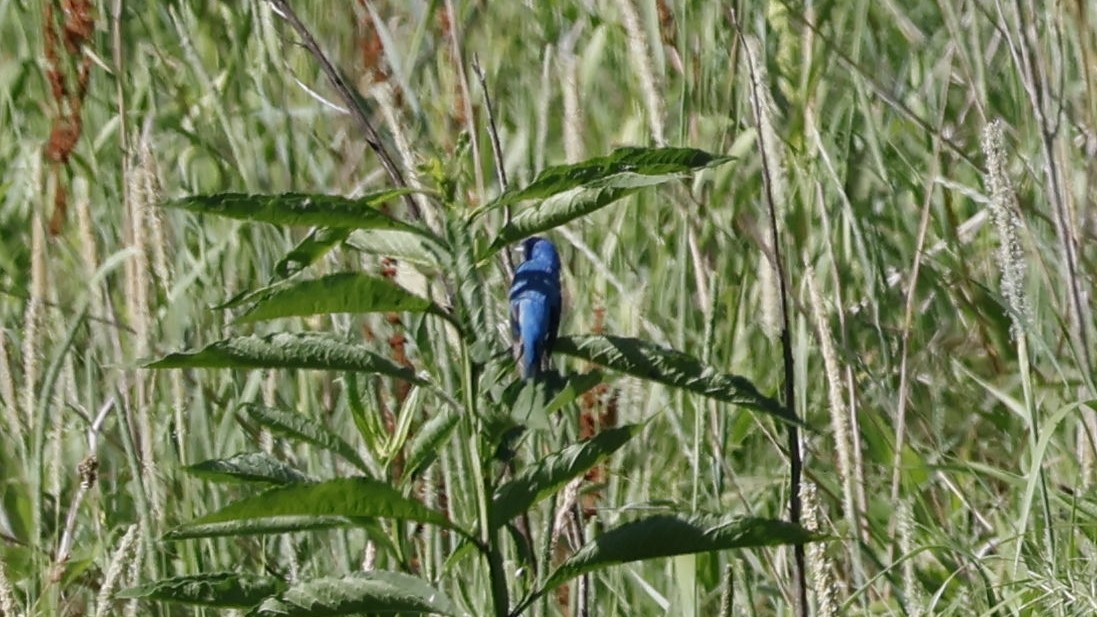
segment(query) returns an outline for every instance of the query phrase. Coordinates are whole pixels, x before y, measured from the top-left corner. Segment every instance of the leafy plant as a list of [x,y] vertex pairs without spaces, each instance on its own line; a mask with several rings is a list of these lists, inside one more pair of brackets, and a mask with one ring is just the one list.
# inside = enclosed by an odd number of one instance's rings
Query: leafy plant
[[[185,523],[165,536],[169,540],[297,532],[381,524],[393,565],[409,563],[408,523],[423,524],[464,537],[452,559],[470,545],[480,554],[493,590],[494,615],[517,614],[567,579],[626,561],[811,540],[811,534],[789,523],[753,518],[699,518],[687,511],[638,518],[596,537],[551,573],[499,532],[631,442],[643,431],[640,425],[609,428],[585,441],[560,444],[555,453],[498,458],[510,439],[528,429],[514,417],[515,391],[539,391],[522,404],[556,412],[603,379],[563,374],[531,386],[518,381],[505,358],[507,344],[489,324],[497,319],[483,283],[493,263],[484,258],[512,241],[592,213],[639,189],[673,182],[708,167],[728,163],[728,158],[686,148],[628,148],[583,163],[549,168],[524,188],[508,193],[488,207],[468,214],[459,202],[443,209],[447,233],[440,237],[414,221],[405,223],[374,208],[404,192],[390,189],[356,201],[327,195],[199,195],[169,202],[168,207],[258,222],[394,231],[427,239],[439,267],[421,274],[445,297],[435,301],[405,289],[391,278],[350,271],[310,277],[306,266],[271,284],[234,298],[222,307],[241,310],[239,325],[295,316],[400,312],[438,320],[423,340],[436,356],[460,357],[459,374],[447,374],[450,364],[394,362],[358,341],[312,332],[242,336],[166,356],[147,365],[157,369],[306,369],[348,373],[348,405],[355,409],[361,439],[354,444],[319,421],[289,409],[244,406],[245,416],[283,438],[327,450],[363,475],[315,480],[286,463],[258,455],[206,461],[190,468],[197,476],[277,485]],[[294,585],[257,585],[246,575],[207,575],[162,581],[129,592],[130,596],[233,607],[247,599],[256,614],[347,614],[363,611],[454,614],[451,602],[413,573],[377,571],[302,581]],[[684,353],[641,340],[604,335],[560,339],[557,351],[616,372],[686,390],[795,423],[797,418],[742,377],[722,373]],[[425,472],[434,456],[461,443],[472,445],[465,461],[479,497],[470,511],[430,508],[418,499],[408,478]],[[411,431],[412,418],[387,428],[375,423],[353,375],[366,376],[375,391],[385,381],[417,387],[432,418]],[[538,583],[520,589],[503,568],[504,555],[541,573]],[[488,214],[504,205],[530,201],[499,234],[492,234]],[[411,476],[392,473],[396,453],[403,453]],[[552,525],[525,541],[549,542]],[[339,235],[326,250],[345,244],[349,235]],[[475,253],[478,246],[490,247],[491,253]]]

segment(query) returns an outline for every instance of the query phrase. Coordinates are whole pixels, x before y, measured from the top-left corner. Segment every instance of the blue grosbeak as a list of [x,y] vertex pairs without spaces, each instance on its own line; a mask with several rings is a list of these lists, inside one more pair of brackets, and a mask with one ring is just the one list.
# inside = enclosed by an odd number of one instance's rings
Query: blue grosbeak
[[516,342],[523,376],[527,380],[535,379],[548,365],[548,358],[557,337],[562,305],[560,274],[560,260],[555,247],[550,241],[539,237],[530,237],[523,242],[524,261],[517,267],[510,291],[511,318],[512,332]]

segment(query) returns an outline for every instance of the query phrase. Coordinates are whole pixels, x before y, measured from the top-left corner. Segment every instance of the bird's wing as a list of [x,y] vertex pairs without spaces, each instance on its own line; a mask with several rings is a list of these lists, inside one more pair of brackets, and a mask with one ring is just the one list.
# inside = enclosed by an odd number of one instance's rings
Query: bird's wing
[[519,324],[519,317],[520,303],[516,301],[512,301],[510,304],[510,321],[512,334],[512,338],[516,339],[520,337]]
[[557,339],[562,309],[562,301],[558,289],[550,301],[548,329],[546,334],[545,355],[551,354]]

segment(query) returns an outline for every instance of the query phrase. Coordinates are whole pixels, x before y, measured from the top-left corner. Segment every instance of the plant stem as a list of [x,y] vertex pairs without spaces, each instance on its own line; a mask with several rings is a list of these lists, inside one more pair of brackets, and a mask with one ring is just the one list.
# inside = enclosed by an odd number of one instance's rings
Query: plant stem
[[484,466],[484,452],[491,450],[484,448],[483,429],[481,418],[476,405],[476,381],[472,362],[467,345],[462,345],[463,391],[465,395],[466,417],[471,429],[469,432],[471,461],[474,475],[480,479],[475,484],[477,488],[477,505],[479,525],[480,541],[488,560],[493,610],[495,617],[504,617],[508,614],[509,600],[506,577],[498,540],[498,532],[492,529],[491,520],[491,504],[490,497],[493,492],[493,484],[490,471],[490,465]]

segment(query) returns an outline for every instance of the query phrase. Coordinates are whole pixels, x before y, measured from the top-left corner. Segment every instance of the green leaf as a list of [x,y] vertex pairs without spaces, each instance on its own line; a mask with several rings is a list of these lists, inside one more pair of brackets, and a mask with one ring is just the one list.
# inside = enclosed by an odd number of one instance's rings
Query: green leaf
[[621,427],[605,430],[589,440],[574,444],[541,459],[524,469],[514,478],[498,487],[493,496],[490,521],[492,528],[498,528],[543,499],[555,493],[569,481],[597,465],[623,446],[642,429],[642,425],[627,425]]
[[429,419],[420,427],[413,437],[407,448],[407,459],[404,478],[413,478],[423,471],[436,459],[441,448],[458,424],[461,415],[449,407]]
[[277,333],[268,335],[232,338],[213,343],[200,350],[174,353],[145,365],[149,368],[161,369],[174,368],[235,368],[239,369],[280,368],[356,371],[383,374],[421,385],[425,383],[409,368],[397,365],[389,360],[369,351],[363,346],[350,343],[325,335],[313,333]]
[[546,406],[545,413],[550,415],[561,409],[590,390],[607,381],[605,372],[594,370],[583,373],[570,374],[565,377],[562,384],[552,390],[553,395]]
[[448,263],[451,259],[448,254],[449,249],[443,245],[436,239],[429,239],[419,235],[396,229],[371,229],[353,231],[347,241],[347,245],[355,250],[374,255],[393,258],[398,260],[423,266],[433,270],[439,269],[441,263]]
[[520,211],[511,222],[503,227],[489,249],[488,254],[521,238],[550,229],[590,213],[643,188],[686,177],[695,171],[724,163],[733,159],[690,148],[621,148],[608,155],[571,165],[558,166],[546,169],[527,187],[506,193],[498,199],[475,213],[473,217],[492,209],[531,199],[542,200],[537,205]]
[[580,186],[625,188],[634,186],[641,181],[637,177],[672,177],[730,161],[732,157],[720,156],[696,149],[671,147],[651,148],[626,147],[616,149],[610,154],[573,164],[550,167],[541,172],[531,184],[521,189],[509,191],[487,207],[496,207],[531,199],[542,199]]
[[249,322],[295,316],[337,313],[401,312],[430,313],[449,318],[444,310],[429,299],[415,295],[388,279],[355,272],[345,272],[332,274],[315,279],[280,284],[257,291],[247,299],[256,301],[254,305],[237,320],[243,322]]
[[589,335],[559,338],[554,347],[554,352],[564,353],[638,378],[679,388],[725,402],[746,407],[770,414],[790,423],[801,424],[800,420],[777,401],[761,394],[749,380],[743,377],[718,371],[705,365],[690,355],[634,338],[603,335]]
[[278,278],[289,278],[316,262],[338,245],[346,240],[352,231],[348,228],[316,227],[276,264],[275,269]]
[[510,223],[504,225],[484,254],[480,255],[481,259],[488,257],[500,249],[520,239],[549,230],[593,212],[616,201],[636,192],[644,186],[661,183],[679,176],[656,178],[644,177],[646,184],[627,188],[605,187],[594,188],[578,187],[545,199],[535,206],[522,210],[514,216]]
[[267,598],[285,591],[289,587],[286,583],[277,578],[240,573],[225,572],[203,574],[170,578],[123,590],[116,594],[117,598],[132,598],[225,608],[248,608],[258,604]]
[[457,288],[455,311],[460,322],[468,325],[462,332],[479,334],[470,349],[475,361],[482,361],[484,357],[491,356],[488,352],[496,342],[495,329],[493,321],[494,311],[487,303],[489,296],[483,278],[474,258],[475,253],[474,244],[470,229],[465,225],[455,219],[448,224],[454,255],[454,260],[450,273]]
[[354,447],[316,420],[300,413],[255,405],[245,405],[244,409],[248,416],[260,424],[269,428],[276,434],[309,443],[334,453],[346,460],[368,475],[369,469]]
[[273,488],[260,494],[231,503],[222,509],[189,522],[167,533],[165,539],[174,540],[192,538],[259,534],[358,525],[361,519],[387,518],[398,520],[407,520],[436,525],[468,535],[447,520],[443,513],[430,509],[418,501],[405,496],[388,484],[373,479],[357,477],[335,479],[322,482],[302,483]]
[[249,221],[285,225],[318,226],[357,229],[399,229],[427,236],[432,235],[427,231],[395,219],[377,209],[379,204],[416,191],[408,189],[389,189],[354,198],[335,195],[294,193],[266,194],[226,193],[190,196],[166,202],[164,206],[182,209],[201,214],[209,214]]
[[700,515],[687,518],[671,515],[657,515],[621,525],[602,534],[584,546],[556,569],[548,578],[542,587],[524,601],[524,605],[573,578],[609,566],[641,560],[729,549],[805,543],[820,538],[799,526],[785,521],[747,517],[723,517]]
[[208,460],[183,468],[190,474],[213,481],[224,482],[256,482],[274,484],[288,484],[311,481],[307,475],[263,452],[252,452],[238,454],[226,459],[216,459]]
[[457,610],[447,596],[422,579],[396,572],[372,571],[359,573],[337,578],[329,577],[310,580],[293,586],[276,598],[270,598],[248,614],[252,617],[328,617],[367,614],[422,614],[457,615]]

